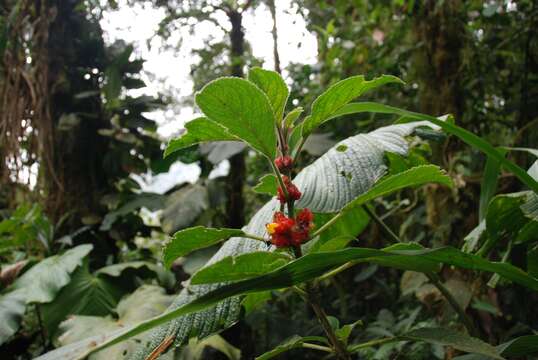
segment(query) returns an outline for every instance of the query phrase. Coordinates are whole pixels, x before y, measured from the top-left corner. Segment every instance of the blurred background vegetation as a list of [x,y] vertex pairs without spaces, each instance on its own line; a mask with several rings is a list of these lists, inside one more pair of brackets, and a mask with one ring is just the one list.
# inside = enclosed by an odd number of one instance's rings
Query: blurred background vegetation
[[[143,319],[161,313],[187,278],[217,250],[202,250],[175,263],[171,272],[160,265],[160,249],[167,236],[190,225],[241,227],[269,197],[249,191],[269,169],[260,157],[236,142],[196,146],[163,159],[162,153],[171,133],[164,136],[154,115],[192,106],[192,94],[207,82],[223,75],[243,76],[250,66],[263,66],[281,72],[290,86],[292,103],[306,106],[329,85],[348,76],[392,74],[406,81],[406,87],[389,86],[368,95],[369,99],[437,116],[452,113],[458,124],[498,146],[536,147],[538,141],[538,8],[535,0],[443,0],[318,0],[213,0],[98,1],[94,0],[4,0],[0,5],[0,241],[1,282],[0,317],[13,330],[1,335],[1,358],[28,359],[71,340],[60,334],[86,326],[107,327],[113,318]],[[458,185],[452,190],[432,185],[421,191],[406,191],[375,206],[401,238],[428,246],[460,245],[480,220],[476,217],[486,158],[454,138],[437,136],[430,142],[416,143],[410,156],[419,164],[424,158],[445,168]],[[437,290],[420,277],[367,264],[355,267],[330,280],[335,291],[323,291],[323,304],[346,324],[361,318],[366,334],[396,334],[419,324],[443,324],[453,317]],[[314,335],[322,333],[310,310],[292,295],[274,293],[253,312],[247,313],[238,323],[209,342],[190,346],[175,357],[185,359],[217,359],[236,356],[237,348],[247,360],[306,328]],[[484,339],[497,343],[538,326],[537,294],[512,285],[490,290],[466,280],[466,273],[446,268],[443,277],[479,326]],[[105,15],[142,5],[163,15],[151,38],[153,52],[182,50],[190,41],[203,44],[189,50],[189,87],[180,94],[165,85],[152,92],[145,91],[148,82],[160,82],[147,71],[137,44],[109,40],[102,26]],[[391,123],[387,117],[363,115],[325,125],[305,147],[304,166],[341,139]],[[280,62],[279,45],[292,35],[280,30],[278,16],[284,11],[303,22],[318,45],[314,63]],[[43,271],[62,278],[67,287],[49,291],[49,299],[36,292],[33,301],[6,295],[6,288],[45,258],[61,254],[56,263],[40,263]],[[429,345],[397,343],[370,350],[369,358],[427,359],[452,357],[441,348]],[[272,43],[263,44],[274,52],[271,64],[255,56],[244,23],[255,12],[273,20]],[[380,246],[380,230],[372,223],[357,239],[360,246]],[[498,192],[516,192],[521,187],[511,174],[499,176]],[[525,152],[513,152],[508,155],[527,169],[535,159]],[[221,30],[204,38],[195,26],[207,21]],[[509,255],[513,264],[525,267],[524,251],[515,246]],[[147,185],[164,174],[176,176],[167,187]],[[140,298],[150,305],[133,316],[133,309],[140,308]],[[169,172],[177,163],[186,164],[181,171]],[[302,358],[316,358],[317,354],[301,351]],[[99,322],[88,326],[81,314]],[[294,351],[281,358],[295,358]]]

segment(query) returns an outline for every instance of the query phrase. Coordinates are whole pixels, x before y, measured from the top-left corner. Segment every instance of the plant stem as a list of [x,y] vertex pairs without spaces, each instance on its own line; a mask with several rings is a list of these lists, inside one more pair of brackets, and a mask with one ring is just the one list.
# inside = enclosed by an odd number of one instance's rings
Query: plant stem
[[361,349],[384,344],[397,341],[401,341],[402,340],[397,337],[387,337],[389,338],[384,338],[372,340],[367,342],[355,345],[348,348],[349,352],[353,353]]
[[[476,328],[461,306],[450,292],[441,282],[437,274],[430,272],[425,272],[425,274],[429,280],[442,294],[453,309],[457,314],[470,335],[474,336],[478,335]],[[375,212],[366,206],[363,207],[368,214],[384,231],[388,236],[392,243],[402,243],[401,239],[379,218]]]
[[247,233],[244,233],[242,236],[246,238],[250,238],[251,239],[260,241],[265,242],[269,242],[269,240],[262,237]]
[[279,170],[276,166],[273,161],[269,159],[270,161],[271,166],[279,184],[279,185],[283,192],[286,199],[289,198],[288,192],[283,180],[282,181],[282,176]]
[[333,351],[332,349],[328,347],[315,344],[305,343],[303,343],[302,346],[304,348],[312,349],[327,352],[332,353]]
[[47,343],[46,341],[45,332],[44,328],[40,311],[39,306],[39,304],[35,304],[35,308],[39,326],[40,330],[40,335],[42,343],[43,348],[46,349]]
[[332,346],[335,352],[337,357],[342,360],[349,360],[350,358],[349,354],[346,349],[344,345],[337,337],[334,331],[327,318],[327,316],[322,308],[319,303],[316,295],[311,286],[308,282],[306,285],[306,299],[314,311]]
[[335,222],[339,220],[343,213],[344,212],[341,212],[337,214],[323,225],[318,229],[311,235],[311,239],[312,239],[319,235],[323,232],[330,228]]

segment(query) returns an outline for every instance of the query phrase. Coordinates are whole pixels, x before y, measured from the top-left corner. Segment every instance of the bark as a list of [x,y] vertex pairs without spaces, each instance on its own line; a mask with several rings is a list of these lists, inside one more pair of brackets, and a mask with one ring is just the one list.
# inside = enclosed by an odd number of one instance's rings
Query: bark
[[274,68],[275,72],[281,73],[280,60],[278,49],[278,38],[277,25],[276,10],[275,1],[273,0],[268,0],[268,6],[272,16],[273,24],[272,30],[273,44]]
[[[233,228],[241,228],[245,223],[245,216],[244,211],[245,203],[243,191],[246,175],[246,170],[245,157],[244,153],[240,153],[233,156],[229,159],[230,165],[230,171],[226,180],[226,186],[228,190],[228,196],[226,204],[226,226]],[[244,34],[242,26],[242,13],[236,10],[233,10],[227,13],[232,27],[230,34],[231,54],[231,76],[243,77],[244,55]]]

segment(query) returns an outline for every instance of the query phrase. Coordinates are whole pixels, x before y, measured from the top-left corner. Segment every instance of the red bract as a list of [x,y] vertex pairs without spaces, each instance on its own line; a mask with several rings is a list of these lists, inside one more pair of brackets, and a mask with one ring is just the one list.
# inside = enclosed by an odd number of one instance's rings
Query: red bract
[[308,209],[302,209],[297,215],[295,219],[289,218],[281,212],[276,212],[273,217],[273,223],[267,224],[266,227],[268,232],[271,236],[271,243],[277,247],[299,246],[309,238],[310,232],[313,226],[313,213]]
[[275,159],[275,164],[280,171],[286,171],[291,169],[293,165],[293,159],[289,156],[282,156]]
[[[287,192],[290,200],[299,200],[302,194],[299,190],[291,181],[287,176],[282,176],[282,179],[286,187]],[[287,200],[285,195],[281,187],[279,187],[277,191],[278,195],[277,196],[278,200],[282,203],[285,203]]]

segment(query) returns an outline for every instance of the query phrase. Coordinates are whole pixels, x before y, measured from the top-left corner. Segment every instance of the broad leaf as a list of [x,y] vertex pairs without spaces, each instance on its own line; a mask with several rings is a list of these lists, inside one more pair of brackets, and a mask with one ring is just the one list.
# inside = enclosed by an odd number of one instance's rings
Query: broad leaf
[[28,270],[17,280],[13,284],[9,289],[11,291],[0,297],[0,344],[4,342],[17,331],[28,304],[33,303],[47,303],[54,300],[60,290],[70,282],[71,278],[71,274],[77,267],[81,265],[85,256],[90,252],[93,247],[92,245],[80,245],[67,251],[63,254],[50,257],[43,260]]
[[272,108],[266,95],[255,85],[244,79],[231,78],[220,78],[209,83],[196,95],[196,103],[207,117],[226,128],[228,133],[246,142],[255,149],[273,160],[276,154],[276,142],[275,120]]
[[69,283],[71,278],[70,275],[76,268],[82,264],[83,258],[93,249],[92,245],[87,244],[85,245],[80,245],[67,251],[61,255],[57,255],[47,258],[31,268],[20,277],[14,284],[15,289],[26,288],[26,297],[27,303],[46,303],[52,301],[55,297],[59,290]]
[[520,269],[506,263],[491,262],[480,257],[464,253],[454,248],[448,247],[436,249],[421,249],[417,244],[398,244],[382,250],[367,248],[349,248],[341,251],[308,254],[279,268],[274,271],[258,277],[223,286],[179,307],[164,314],[143,322],[112,337],[100,344],[96,343],[92,349],[76,358],[81,358],[95,351],[115,344],[183,315],[189,314],[206,308],[224,299],[238,295],[274,289],[286,288],[315,278],[330,270],[348,262],[371,262],[386,266],[410,270],[428,272],[435,270],[442,263],[467,269],[494,272],[510,280],[534,290],[538,292],[538,279],[532,277]]
[[23,316],[26,310],[26,301],[24,289],[21,289],[12,291],[4,295],[0,296],[0,344],[2,344],[6,341],[13,335],[14,335],[19,328]]
[[307,136],[316,128],[331,118],[331,116],[352,100],[360,96],[364,93],[370,90],[388,83],[404,83],[396,77],[388,75],[383,75],[368,81],[362,76],[354,76],[340,81],[331,86],[314,101],[312,105],[311,114],[305,119],[303,129],[303,136]]
[[198,226],[176,232],[170,241],[165,246],[163,252],[163,258],[166,269],[170,267],[175,259],[182,257],[195,250],[205,248],[235,236],[239,236],[244,235],[243,231],[238,229],[220,229],[206,228],[202,226]]
[[420,329],[414,330],[402,336],[401,338],[417,341],[424,341],[429,343],[438,344],[446,346],[450,346],[458,350],[473,353],[485,355],[495,359],[503,359],[496,348],[486,343],[479,339],[471,337],[465,334],[460,333],[450,329],[442,328],[422,328]]
[[266,94],[273,109],[276,122],[281,123],[289,93],[288,88],[281,76],[277,72],[261,69],[263,68],[255,67],[249,71],[248,80],[252,82],[262,90]]
[[197,284],[216,283],[220,282],[241,280],[259,276],[274,270],[288,263],[291,259],[289,256],[283,253],[261,251],[235,256],[227,257],[220,261],[211,265],[205,267],[196,273],[191,279],[191,284]]
[[276,196],[278,187],[279,187],[277,179],[275,175],[269,174],[263,176],[260,180],[260,181],[256,186],[252,188],[252,190],[258,193],[264,194],[268,194],[274,196]]
[[172,139],[167,146],[164,152],[164,158],[174,152],[203,142],[216,141],[235,141],[239,139],[229,134],[224,127],[212,121],[205,117],[200,117],[186,123],[185,126],[186,131],[178,138]]
[[398,115],[409,119],[416,120],[428,121],[440,127],[445,131],[456,136],[469,145],[478,149],[490,157],[498,162],[515,175],[534,192],[538,193],[538,182],[534,179],[516,164],[506,159],[502,153],[482,138],[470,132],[447,121],[443,121],[432,116],[413,112],[382,104],[370,102],[363,102],[361,103],[354,103],[348,104],[335,113],[327,120],[344,115],[357,113],[368,112]]
[[504,356],[517,357],[538,354],[538,335],[525,335],[527,336],[522,336],[497,346],[497,350]]
[[44,325],[51,335],[55,332],[58,325],[70,315],[74,314],[102,316],[112,314],[122,294],[122,290],[105,279],[93,275],[89,272],[87,264],[77,268],[73,274],[70,283],[60,291],[55,301],[42,305],[41,310]]
[[[119,318],[117,321],[109,317],[88,316],[78,315],[71,317],[61,325],[60,329],[63,334],[59,338],[59,342],[63,345],[71,344],[90,339],[95,336],[105,333],[110,333],[124,327],[152,317],[163,312],[173,299],[172,295],[166,295],[164,289],[153,285],[143,285],[132,294],[121,300],[117,307]],[[139,342],[144,339],[144,334],[92,355],[90,360],[127,359],[129,355],[132,355]]]
[[[301,208],[307,207],[317,213],[338,211],[350,201],[367,190],[384,175],[387,168],[384,163],[384,154],[388,151],[405,155],[409,147],[405,138],[418,126],[428,125],[424,122],[418,122],[384,127],[370,133],[357,135],[341,142],[301,172],[293,181],[301,190],[308,189],[297,206]],[[240,310],[240,300],[233,296],[208,309],[181,317],[155,330],[148,346],[140,348],[133,359],[145,359],[169,334],[176,334],[175,344],[184,344],[190,336],[204,337],[229,326],[235,322]],[[262,242],[239,237],[228,240],[215,255],[210,263],[216,262],[226,257],[250,252],[267,250]],[[278,200],[273,199],[257,212],[244,230],[258,236],[265,236],[265,224],[270,222],[274,211],[279,208]],[[219,285],[193,285],[182,291],[168,310],[176,309],[220,287]],[[87,349],[89,341],[78,348],[72,347],[72,354]],[[341,171],[351,175],[351,181],[341,176]],[[336,151],[340,147],[345,147],[345,151]],[[93,339],[98,343],[105,339]],[[76,358],[72,356],[66,359]]]

